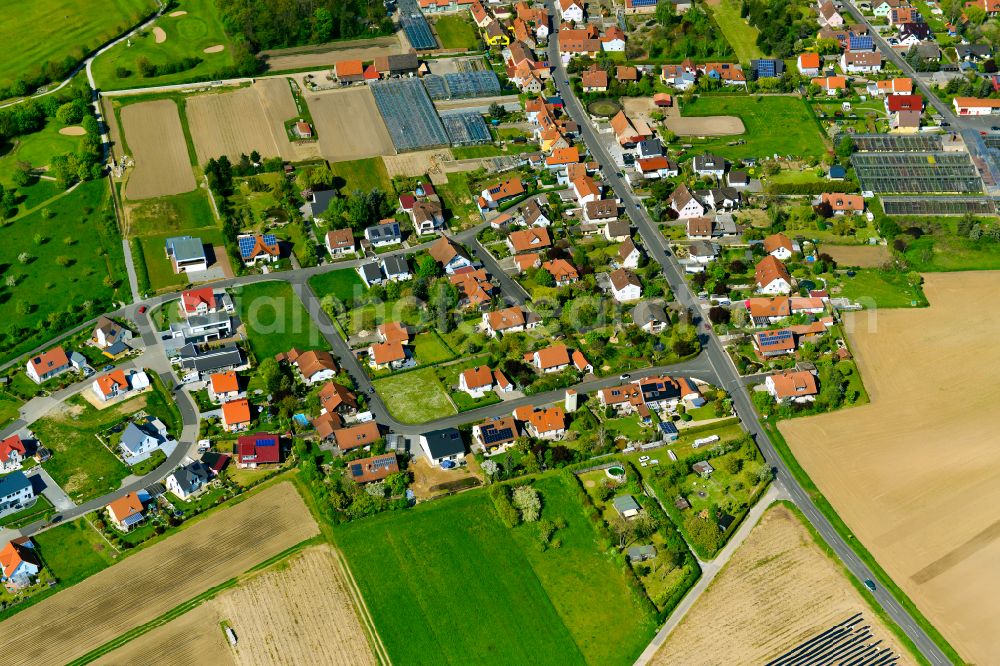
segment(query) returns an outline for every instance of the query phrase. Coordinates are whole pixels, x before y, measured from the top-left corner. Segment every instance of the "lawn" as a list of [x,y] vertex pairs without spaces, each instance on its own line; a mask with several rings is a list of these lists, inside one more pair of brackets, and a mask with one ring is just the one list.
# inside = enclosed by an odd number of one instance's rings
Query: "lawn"
[[368,288],[354,269],[346,269],[319,274],[309,278],[309,285],[320,299],[328,295],[333,296],[349,307],[353,304],[354,299],[364,294]]
[[8,0],[3,7],[3,19],[0,23],[0,44],[4,44],[4,58],[0,59],[0,86],[4,86],[21,77],[33,77],[40,72],[43,65],[68,59],[78,61],[105,42],[122,33],[156,10],[157,4],[152,0],[111,0],[99,4],[82,0],[48,0],[44,3],[30,0]]
[[359,160],[336,162],[330,164],[331,170],[335,176],[334,186],[344,193],[350,193],[356,190],[368,191],[377,188],[391,194],[393,189],[391,180],[381,156]]
[[747,63],[752,59],[764,58],[764,55],[756,43],[759,32],[756,27],[749,25],[747,21],[740,16],[740,3],[735,0],[723,0],[710,8],[717,23],[741,62]]
[[71,323],[82,321],[108,308],[115,299],[128,292],[121,242],[111,209],[107,182],[98,180],[85,183],[42,209],[16,219],[4,227],[4,235],[7,240],[0,249],[0,264],[4,269],[4,282],[0,289],[0,319],[4,324],[0,331],[0,362],[5,361],[38,345],[55,333],[65,330]]
[[439,336],[434,330],[416,335],[413,342],[415,349],[415,354],[417,359],[421,365],[428,365],[448,361],[455,357],[454,353]]
[[128,204],[128,237],[170,233],[174,235],[194,235],[193,231],[205,228],[219,229],[219,227],[211,207],[206,191],[199,188],[188,193],[145,200]]
[[58,578],[63,587],[77,583],[114,563],[111,548],[99,533],[82,517],[74,521],[63,524],[33,536],[45,565]]
[[288,283],[275,281],[247,285],[234,291],[236,307],[246,327],[252,350],[258,361],[295,348],[302,350],[315,349],[329,350],[329,345]]
[[1000,245],[988,239],[985,235],[978,241],[958,237],[953,230],[945,231],[937,230],[931,235],[926,235],[919,239],[909,242],[905,254],[907,260],[913,270],[924,272],[977,270],[1000,270]]
[[463,11],[463,13],[439,17],[433,25],[443,49],[474,49],[481,43],[475,26]]
[[[143,251],[143,255],[150,281],[151,287],[154,291],[161,291],[174,290],[188,284],[189,280],[185,273],[175,273],[171,264],[165,254],[165,240],[179,234],[173,231],[151,235],[143,236],[138,239]],[[224,239],[221,229],[213,227],[187,230],[179,235],[190,235],[201,239],[205,245],[224,247]]]
[[[58,133],[61,128],[59,123],[51,121],[40,131],[16,137],[8,150],[0,155],[0,182],[6,189],[15,187],[11,178],[17,163],[26,162],[38,169],[49,165],[53,157],[69,153],[74,153],[82,146],[83,136],[69,136]],[[49,184],[48,192],[48,198],[60,192],[51,181],[41,181]],[[32,187],[23,189],[18,187],[19,192],[27,193]]]
[[18,418],[20,408],[24,403],[15,396],[5,392],[0,394],[0,428],[4,427],[8,423]]
[[[211,0],[176,0],[166,14],[158,19],[154,27],[160,27],[166,35],[166,41],[157,44],[152,29],[117,45],[94,60],[92,66],[94,77],[99,88],[109,90],[224,78],[216,75],[233,66],[233,46],[225,33],[215,2]],[[177,73],[143,77],[139,72],[140,57],[159,67],[178,63],[185,58],[194,58],[200,61],[196,66]],[[223,44],[225,50],[217,53],[204,53],[205,48]],[[169,16],[176,11],[188,12],[180,17]]]
[[43,495],[38,495],[31,506],[6,516],[0,520],[0,527],[6,527],[17,528],[41,520],[47,520],[54,512],[54,508],[50,501]]
[[[693,144],[696,152],[712,152],[724,157],[737,158],[749,156],[764,158],[774,154],[804,157],[822,157],[826,152],[826,140],[801,97],[790,95],[700,95],[682,108],[684,116],[705,116],[728,115],[741,117],[747,132],[739,137],[745,142],[735,146],[728,145],[735,137],[719,137],[699,141],[685,136],[684,141]],[[774,128],[782,128],[777,133]]]
[[633,442],[642,441],[645,433],[650,431],[642,426],[637,415],[624,416],[626,417],[609,419],[604,422],[609,434],[613,433],[625,438]]
[[453,147],[451,148],[454,159],[468,159],[498,156],[531,152],[537,150],[537,145],[530,143],[508,143],[502,148],[492,144]]
[[452,216],[459,218],[458,228],[466,228],[481,221],[481,217],[472,197],[468,180],[468,174],[463,172],[449,173],[447,184],[434,186],[439,195],[446,210],[450,212]]
[[928,305],[919,283],[919,277],[915,275],[877,269],[859,269],[854,277],[843,276],[842,290],[838,295],[860,303],[866,308],[895,308],[922,307]]
[[597,548],[597,536],[571,491],[557,478],[551,477],[535,483],[542,496],[543,519],[563,518],[568,525],[555,533],[562,546],[541,551],[536,527],[530,524],[508,529],[500,523],[486,493],[479,490],[421,505],[410,511],[385,513],[365,521],[348,524],[334,534],[344,552],[393,663],[444,663],[625,664],[634,661],[654,632],[653,622],[634,603],[619,567]]
[[385,403],[392,416],[404,423],[423,423],[455,414],[457,410],[450,400],[446,390],[438,378],[433,367],[427,367],[376,380],[372,383]]

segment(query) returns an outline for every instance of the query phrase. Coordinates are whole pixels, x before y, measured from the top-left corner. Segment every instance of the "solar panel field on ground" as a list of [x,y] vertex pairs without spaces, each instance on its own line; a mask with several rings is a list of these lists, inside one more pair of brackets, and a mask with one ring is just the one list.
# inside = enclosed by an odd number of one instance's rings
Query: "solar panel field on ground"
[[850,158],[862,190],[878,193],[977,193],[982,191],[983,185],[978,171],[967,153],[913,153],[856,153]]
[[451,143],[455,145],[464,145],[490,142],[491,138],[489,130],[481,114],[469,111],[442,114],[441,118]]
[[895,197],[887,196],[882,198],[883,211],[888,215],[962,215],[969,213],[980,215],[991,215],[997,213],[997,202],[987,197],[939,196],[908,197],[904,196]]
[[415,0],[399,0],[400,25],[414,49],[421,50],[434,50],[438,45],[432,31]]
[[408,78],[373,82],[370,88],[397,151],[401,152],[447,145],[449,141],[447,132],[424,86],[418,78]]

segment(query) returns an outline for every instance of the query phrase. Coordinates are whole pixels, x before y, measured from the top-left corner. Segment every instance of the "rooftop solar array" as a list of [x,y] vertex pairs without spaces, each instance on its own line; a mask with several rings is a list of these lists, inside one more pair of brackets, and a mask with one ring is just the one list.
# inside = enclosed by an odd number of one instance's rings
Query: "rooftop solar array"
[[438,48],[437,42],[427,22],[415,0],[399,0],[398,5],[400,20],[400,25],[414,49],[421,50],[430,50]]
[[657,5],[658,0],[632,0],[632,7],[652,7]]
[[499,441],[503,441],[513,437],[513,430],[509,427],[502,428],[482,428],[482,435],[485,444],[489,445]]
[[426,90],[420,80],[415,78],[406,78],[374,82],[370,86],[377,106],[385,122],[397,151],[409,151],[447,145],[449,141],[448,135]]
[[870,51],[874,50],[874,45],[872,36],[868,35],[850,35],[848,39],[849,47],[849,51]]
[[[238,246],[242,257],[249,257],[256,245],[256,237],[251,235],[246,236],[242,236],[238,238]],[[271,245],[277,244],[277,237],[273,234],[264,234],[263,237],[264,243]]]
[[987,197],[935,196],[907,197],[903,196],[897,197],[882,197],[883,211],[888,215],[963,215],[967,213],[986,215],[992,215],[997,213],[997,202]]
[[480,113],[467,111],[441,115],[448,137],[453,145],[464,145],[491,142],[492,138],[488,128]]
[[881,193],[977,193],[982,191],[983,183],[978,171],[967,153],[912,153],[855,153],[851,159],[862,191]]
[[[941,151],[943,147],[941,136],[927,135],[900,135],[878,134],[856,134],[852,136],[857,152],[930,152]],[[838,136],[838,141],[842,137]]]
[[792,332],[786,329],[774,332],[762,332],[757,334],[759,344],[763,346],[769,346],[781,343],[792,338]]
[[752,65],[756,72],[758,77],[767,78],[779,77],[783,72],[784,68],[782,62],[774,59],[761,59],[752,61]]

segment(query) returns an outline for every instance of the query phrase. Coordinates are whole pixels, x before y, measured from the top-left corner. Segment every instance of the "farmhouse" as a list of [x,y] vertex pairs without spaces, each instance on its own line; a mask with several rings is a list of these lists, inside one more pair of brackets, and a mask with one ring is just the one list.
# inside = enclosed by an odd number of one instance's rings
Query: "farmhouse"
[[56,347],[38,355],[29,358],[26,367],[26,375],[38,385],[72,369],[70,361],[62,347]]
[[787,294],[791,291],[792,279],[784,264],[773,256],[769,255],[756,264],[755,277],[758,292],[768,294]]
[[381,455],[358,459],[348,463],[347,470],[348,477],[360,484],[383,480],[390,475],[399,472],[398,462],[395,453],[387,453]]
[[454,428],[445,428],[424,433],[419,436],[419,443],[428,460],[432,465],[449,469],[464,462],[465,446],[460,432]]
[[7,544],[0,552],[0,581],[7,587],[15,590],[31,586],[42,567],[41,562],[35,550],[33,542],[27,537],[19,537],[7,543]]
[[165,242],[166,257],[171,261],[175,273],[201,271],[207,270],[207,260],[202,239],[190,236],[169,237]]
[[764,382],[769,394],[780,404],[785,404],[790,402],[801,403],[814,401],[818,391],[816,379],[812,373],[805,371],[789,371],[769,375]]
[[127,532],[144,519],[143,512],[144,508],[143,501],[138,494],[133,492],[111,502],[107,507],[107,512],[110,520],[119,530]]
[[279,464],[281,457],[280,439],[277,434],[257,433],[256,434],[240,436],[237,441],[237,467],[255,469],[260,465]]
[[478,450],[489,456],[496,455],[504,453],[513,446],[520,435],[516,420],[511,416],[496,417],[479,424],[474,425],[472,429],[473,449]]
[[360,82],[364,80],[364,68],[361,60],[346,60],[335,63],[334,71],[337,78],[343,83],[347,83]]

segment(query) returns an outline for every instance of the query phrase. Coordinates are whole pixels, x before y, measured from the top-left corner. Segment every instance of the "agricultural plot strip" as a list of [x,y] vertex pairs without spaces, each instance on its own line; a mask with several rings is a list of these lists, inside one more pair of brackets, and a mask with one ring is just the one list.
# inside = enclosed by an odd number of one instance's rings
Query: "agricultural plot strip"
[[256,150],[264,157],[289,157],[291,147],[286,137],[280,144],[287,149],[282,153],[256,88],[248,87],[234,92],[194,96],[187,100],[187,112],[192,137],[194,141],[199,164],[203,164],[210,158],[226,155],[233,159]]
[[6,647],[0,653],[0,664],[67,663],[110,641],[129,630],[152,620],[193,597],[246,571],[255,565],[318,533],[318,528],[301,498],[290,483],[282,483],[257,494],[236,506],[220,511],[173,536],[0,623]]
[[129,105],[123,108],[120,114],[126,140],[135,163],[125,187],[125,197],[136,200],[179,194],[194,190],[196,185],[177,106],[173,100],[166,99]]

